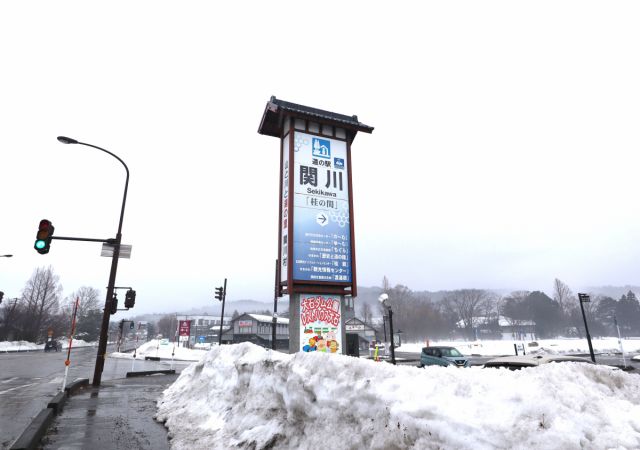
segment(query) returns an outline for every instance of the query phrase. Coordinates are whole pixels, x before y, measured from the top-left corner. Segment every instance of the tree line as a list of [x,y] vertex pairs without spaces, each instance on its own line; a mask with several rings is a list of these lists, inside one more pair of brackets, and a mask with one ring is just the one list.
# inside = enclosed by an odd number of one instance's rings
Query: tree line
[[[401,330],[406,339],[422,341],[428,339],[454,339],[501,338],[506,329],[514,330],[526,326],[534,333],[536,338],[585,337],[585,328],[578,298],[565,283],[558,279],[553,282],[553,292],[551,297],[541,291],[515,291],[503,296],[485,289],[460,289],[447,292],[441,301],[435,302],[425,293],[414,292],[404,285],[391,286],[385,276],[380,291],[388,294],[392,301],[394,330]],[[640,336],[640,303],[635,293],[630,291],[617,299],[602,295],[590,295],[590,302],[583,304],[590,334],[594,337],[617,336],[618,328],[622,337]],[[369,303],[363,302],[359,307],[359,315],[365,322],[372,323],[375,310]],[[386,315],[387,311],[380,305],[379,315]]]
[[98,340],[102,317],[102,310],[99,299],[100,292],[92,287],[83,286],[66,297],[62,297],[62,287],[59,276],[55,274],[54,269],[50,266],[35,269],[22,291],[20,297],[14,298],[5,298],[0,306],[0,341],[18,341],[22,340],[37,343],[45,342],[50,331],[54,338],[67,336],[70,331],[73,310],[76,299],[80,298],[76,319],[76,326],[75,337],[87,341],[93,341]]

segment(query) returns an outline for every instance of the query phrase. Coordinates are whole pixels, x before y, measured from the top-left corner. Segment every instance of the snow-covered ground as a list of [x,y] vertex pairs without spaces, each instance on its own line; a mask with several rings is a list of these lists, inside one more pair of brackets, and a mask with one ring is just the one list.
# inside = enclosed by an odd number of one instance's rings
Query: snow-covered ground
[[[483,341],[430,341],[429,345],[434,346],[438,345],[455,347],[462,353],[466,355],[497,356],[515,354],[514,343],[520,345],[524,344],[526,353],[532,352],[536,350],[548,353],[589,353],[588,343],[586,339],[558,339],[544,340],[529,341],[491,340]],[[620,346],[617,338],[608,337],[599,339],[592,339],[593,352],[604,353],[620,353]],[[625,353],[633,353],[640,352],[640,339],[623,339],[622,344]],[[426,341],[421,343],[405,343],[395,350],[402,352],[419,352],[427,345]]]
[[[0,344],[0,352],[11,352],[33,350],[44,350],[44,344],[36,344],[31,342],[23,341],[2,341]],[[96,346],[98,344],[95,342],[87,342],[83,340],[78,340],[74,339],[72,343],[72,349],[78,347]],[[62,349],[67,349],[69,344],[69,340],[61,340],[57,341],[62,344]]]
[[[147,356],[154,357],[159,357],[163,359],[171,359],[173,354],[173,360],[190,361],[199,361],[208,351],[200,349],[191,349],[183,347],[174,346],[174,344],[165,339],[161,340],[154,339],[142,344],[137,348],[135,353],[136,359],[143,359]],[[133,359],[134,353],[113,352],[109,354],[109,357],[128,359]]]
[[603,366],[571,363],[552,364],[515,371],[500,369],[430,367],[423,369],[324,353],[283,354],[245,343],[212,348],[199,362],[187,367],[158,402],[158,419],[168,427],[174,449],[272,448],[277,449],[490,449],[501,448],[570,449],[640,448],[640,376]]

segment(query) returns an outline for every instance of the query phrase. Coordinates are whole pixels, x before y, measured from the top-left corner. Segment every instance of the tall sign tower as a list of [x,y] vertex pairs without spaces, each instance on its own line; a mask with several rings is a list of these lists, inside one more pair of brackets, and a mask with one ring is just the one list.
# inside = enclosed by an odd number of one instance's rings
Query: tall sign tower
[[358,121],[357,116],[349,116],[271,98],[266,107],[257,132],[280,139],[280,194],[279,207],[278,296],[289,295],[289,323],[290,353],[301,351],[317,351],[331,353],[346,353],[346,339],[343,313],[346,302],[357,296],[351,155],[351,145],[358,131],[371,133],[373,128]]

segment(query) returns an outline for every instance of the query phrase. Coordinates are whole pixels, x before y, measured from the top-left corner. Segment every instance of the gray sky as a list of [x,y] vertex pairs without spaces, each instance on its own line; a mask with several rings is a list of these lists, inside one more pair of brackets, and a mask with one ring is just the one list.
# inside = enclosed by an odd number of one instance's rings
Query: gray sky
[[471,287],[549,290],[555,276],[572,286],[640,284],[640,210],[637,197],[640,108],[640,5],[635,2],[405,2],[392,5],[388,2],[108,2],[5,2],[0,5],[1,70],[0,75],[1,171],[0,254],[13,253],[13,258],[0,258],[0,288],[8,298],[17,296],[36,266],[53,265],[67,295],[84,284],[105,290],[111,259],[100,257],[100,244],[53,241],[49,255],[38,255],[32,247],[40,218],[51,219],[58,235],[103,238],[115,237],[125,174],[118,161],[94,149],[57,143],[60,134],[109,149],[128,163],[131,175],[122,241],[133,246],[132,259],[120,261],[117,285],[133,285],[138,293],[136,312],[167,311],[213,303],[213,288],[229,277],[228,299],[271,300],[277,244],[278,140],[256,133],[264,107],[270,96],[358,117],[376,128],[372,135],[359,133],[352,148],[358,284],[379,285],[383,275],[419,291]]

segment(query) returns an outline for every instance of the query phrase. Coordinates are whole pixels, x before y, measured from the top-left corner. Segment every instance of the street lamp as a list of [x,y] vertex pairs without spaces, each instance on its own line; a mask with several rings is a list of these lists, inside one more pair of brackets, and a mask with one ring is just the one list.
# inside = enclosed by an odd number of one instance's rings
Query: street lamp
[[392,309],[389,300],[388,294],[384,293],[379,296],[379,299],[378,299],[387,310],[388,311],[389,323],[391,347],[392,364],[396,365],[395,352],[393,337]]
[[582,313],[583,318],[585,327],[586,335],[588,342],[589,349],[592,362],[596,363],[595,357],[589,332],[585,313],[584,309],[583,304],[584,303],[590,302],[590,298],[588,294],[583,293],[579,293],[578,295]]
[[62,143],[67,144],[78,144],[94,148],[104,152],[110,155],[119,161],[124,167],[126,171],[126,178],[119,222],[113,253],[112,260],[103,316],[93,381],[93,386],[100,386],[102,373],[106,355],[108,331],[110,315],[110,305],[114,290],[121,242],[121,235],[129,178],[129,170],[126,164],[116,155],[103,148],[91,144],[80,142],[74,139],[58,135],[57,140]]
[[14,256],[11,254],[6,254],[4,255],[0,255],[0,257],[5,257],[9,258]]

